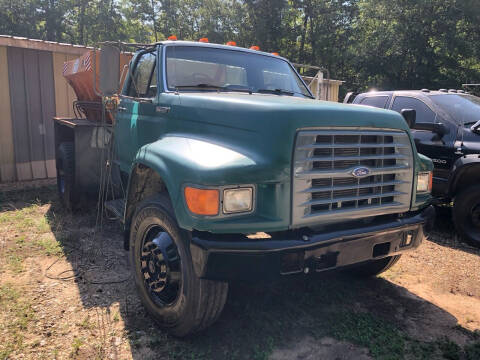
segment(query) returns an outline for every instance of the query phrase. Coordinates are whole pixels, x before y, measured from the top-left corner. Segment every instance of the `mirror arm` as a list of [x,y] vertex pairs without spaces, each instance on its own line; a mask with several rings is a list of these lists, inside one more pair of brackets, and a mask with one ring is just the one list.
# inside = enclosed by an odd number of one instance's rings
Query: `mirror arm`
[[480,120],[478,121],[470,127],[470,129],[471,131],[476,133],[480,133]]

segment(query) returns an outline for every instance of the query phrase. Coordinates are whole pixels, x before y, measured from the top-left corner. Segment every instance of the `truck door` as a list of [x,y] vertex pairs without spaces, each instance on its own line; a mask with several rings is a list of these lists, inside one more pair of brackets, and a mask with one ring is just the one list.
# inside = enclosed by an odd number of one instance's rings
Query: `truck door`
[[[434,188],[438,191],[444,186],[447,186],[449,173],[452,163],[452,151],[450,138],[452,134],[448,133],[442,136],[431,131],[411,129],[418,152],[431,158],[434,164],[434,169],[433,180],[435,184]],[[416,122],[423,122],[427,123],[442,122],[437,115],[427,104],[420,100],[412,97],[404,96],[395,96],[391,109],[400,113],[402,109],[414,109],[416,112]]]
[[157,50],[140,52],[134,59],[133,68],[124,88],[115,121],[115,141],[116,159],[117,163],[120,167],[121,171],[129,173],[132,162],[139,148],[143,145],[152,141],[152,134],[144,129],[155,120],[156,114],[157,88],[157,63],[156,58]]

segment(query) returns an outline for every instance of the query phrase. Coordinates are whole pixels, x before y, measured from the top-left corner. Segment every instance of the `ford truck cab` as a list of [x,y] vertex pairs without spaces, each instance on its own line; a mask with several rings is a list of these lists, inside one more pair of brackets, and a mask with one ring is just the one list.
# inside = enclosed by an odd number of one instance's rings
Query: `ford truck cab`
[[[91,140],[100,132],[96,123],[89,132],[78,126],[70,132],[60,129],[66,125],[56,120],[60,195],[66,204],[76,202],[87,186],[78,166],[88,154],[107,152],[108,185],[102,187],[114,189],[104,205],[122,221],[136,286],[144,305],[158,323],[175,335],[182,336],[205,328],[217,319],[225,303],[229,280],[268,281],[288,274],[309,274],[353,265],[356,274],[375,275],[391,267],[402,254],[419,246],[434,215],[430,200],[432,161],[418,154],[406,123],[398,112],[315,100],[295,69],[287,59],[271,54],[233,46],[181,41],[165,41],[142,48],[133,57],[119,100],[109,109],[114,116],[113,125],[102,127],[110,134],[102,147]],[[98,162],[99,155],[90,155]]]

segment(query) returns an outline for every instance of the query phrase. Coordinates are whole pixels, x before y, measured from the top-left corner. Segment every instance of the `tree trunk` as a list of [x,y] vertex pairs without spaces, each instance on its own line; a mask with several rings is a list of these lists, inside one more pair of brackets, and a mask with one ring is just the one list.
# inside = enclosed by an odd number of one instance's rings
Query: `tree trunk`
[[304,59],[304,48],[306,39],[307,27],[309,18],[306,12],[305,13],[305,17],[303,25],[302,33],[301,38],[300,50],[299,55],[299,59],[300,63],[303,63]]

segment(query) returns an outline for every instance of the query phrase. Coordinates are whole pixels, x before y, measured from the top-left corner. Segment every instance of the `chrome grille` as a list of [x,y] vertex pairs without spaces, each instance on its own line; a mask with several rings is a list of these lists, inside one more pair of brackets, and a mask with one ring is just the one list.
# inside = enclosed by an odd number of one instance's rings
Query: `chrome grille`
[[[301,130],[297,134],[294,156],[293,201],[293,216],[292,221],[294,226],[339,221],[382,214],[403,212],[409,210],[413,175],[413,156],[408,134],[402,131],[361,129],[349,130],[337,129],[339,130]],[[359,172],[369,172],[364,175]]]

